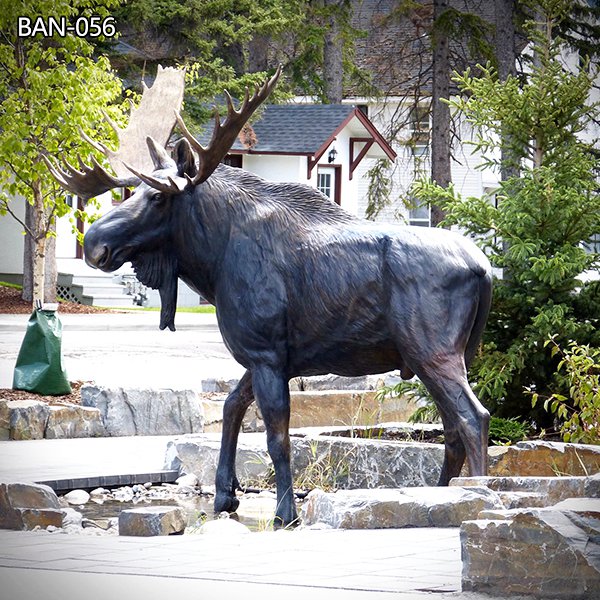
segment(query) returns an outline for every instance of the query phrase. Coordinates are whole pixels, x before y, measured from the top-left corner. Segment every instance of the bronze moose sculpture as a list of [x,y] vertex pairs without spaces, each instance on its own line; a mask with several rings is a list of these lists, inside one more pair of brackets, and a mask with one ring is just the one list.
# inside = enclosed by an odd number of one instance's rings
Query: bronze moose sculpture
[[222,443],[216,479],[215,511],[233,511],[237,509],[235,459],[238,435],[245,410],[256,399],[264,419],[269,452],[275,468],[277,492],[276,526],[292,525],[297,519],[292,486],[289,432],[290,402],[288,381],[295,376],[334,373],[351,377],[400,369],[403,378],[418,376],[429,390],[442,416],[445,434],[445,456],[439,482],[442,486],[459,473],[466,458],[471,475],[487,473],[487,443],[489,414],[470,390],[466,370],[477,349],[488,314],[491,296],[491,268],[484,254],[468,239],[447,230],[374,223],[354,217],[309,186],[291,183],[270,183],[248,172],[219,164],[251,114],[270,95],[280,70],[236,110],[228,95],[228,115],[222,124],[217,116],[210,144],[204,149],[176,116],[183,136],[174,148],[173,158],[150,137],[147,141],[155,171],[147,175],[130,166],[132,181],[111,177],[100,165],[58,168],[49,165],[56,179],[71,192],[88,198],[116,186],[138,183],[133,196],[94,223],[85,236],[84,249],[87,263],[110,273],[130,260],[141,282],[160,291],[162,302],[160,328],[174,328],[178,277],[215,306],[220,330],[231,355],[248,370],[224,403]]

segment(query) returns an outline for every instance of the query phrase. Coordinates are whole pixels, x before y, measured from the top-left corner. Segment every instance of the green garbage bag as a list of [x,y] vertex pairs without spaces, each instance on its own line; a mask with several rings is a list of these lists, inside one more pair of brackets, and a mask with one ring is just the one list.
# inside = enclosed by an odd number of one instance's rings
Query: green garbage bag
[[71,393],[71,388],[62,363],[61,345],[62,335],[62,325],[55,311],[36,308],[33,312],[29,320],[25,336],[19,352],[14,372],[13,383],[13,389],[25,390],[44,395],[62,395]]

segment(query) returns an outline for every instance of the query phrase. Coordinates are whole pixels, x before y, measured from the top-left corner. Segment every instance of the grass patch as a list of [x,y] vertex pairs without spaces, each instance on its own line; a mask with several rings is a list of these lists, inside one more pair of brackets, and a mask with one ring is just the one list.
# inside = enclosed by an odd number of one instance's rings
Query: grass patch
[[[187,307],[177,307],[176,312],[179,313],[187,313],[210,314],[214,314],[216,309],[213,305],[197,305],[199,306]],[[160,307],[147,307],[133,306],[128,308],[125,310],[139,311],[158,312],[161,310]]]
[[12,283],[1,281],[0,282],[0,286],[18,290],[22,290],[22,285]]

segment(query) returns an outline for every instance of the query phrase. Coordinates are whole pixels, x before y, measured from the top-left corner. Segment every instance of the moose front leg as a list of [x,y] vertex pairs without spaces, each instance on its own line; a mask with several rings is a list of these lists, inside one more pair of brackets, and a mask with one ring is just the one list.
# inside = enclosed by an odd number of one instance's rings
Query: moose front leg
[[223,406],[223,419],[222,440],[215,485],[216,491],[214,506],[215,513],[224,511],[233,512],[238,508],[239,501],[234,494],[239,485],[235,472],[235,462],[238,437],[242,421],[248,407],[254,400],[252,385],[252,377],[250,372],[246,371],[236,387],[228,396]]
[[290,402],[288,381],[282,374],[269,367],[260,367],[253,370],[253,385],[254,393],[266,427],[268,451],[274,464],[277,493],[277,504],[274,525],[275,529],[295,524],[298,519],[294,499],[290,460],[290,440],[289,436]]

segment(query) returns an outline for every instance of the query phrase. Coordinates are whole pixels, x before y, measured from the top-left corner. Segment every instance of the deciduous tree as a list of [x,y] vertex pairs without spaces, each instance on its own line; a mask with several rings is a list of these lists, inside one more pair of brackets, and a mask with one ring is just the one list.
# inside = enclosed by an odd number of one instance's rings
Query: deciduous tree
[[[61,37],[56,31],[52,37],[48,28],[42,25],[38,34],[19,37],[17,17],[27,15],[39,19],[39,23],[48,24],[50,18],[80,19],[79,23],[88,23],[91,16],[103,19],[109,16],[108,10],[115,2],[111,0],[100,2],[93,0],[31,0],[27,2],[1,2],[0,23],[0,213],[12,215],[24,228],[27,243],[32,244],[31,263],[24,264],[25,274],[31,273],[32,290],[24,289],[24,297],[29,300],[54,300],[56,281],[46,277],[46,261],[49,236],[53,235],[56,219],[65,215],[71,210],[63,191],[59,190],[42,160],[42,155],[46,153],[75,162],[78,154],[85,147],[78,128],[101,138],[110,138],[109,128],[103,122],[102,109],[107,109],[117,121],[120,115],[109,106],[120,96],[121,86],[105,58],[92,56],[93,46],[74,32]],[[20,219],[15,203],[25,201],[28,207],[26,219]]]

